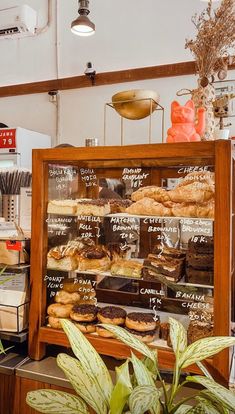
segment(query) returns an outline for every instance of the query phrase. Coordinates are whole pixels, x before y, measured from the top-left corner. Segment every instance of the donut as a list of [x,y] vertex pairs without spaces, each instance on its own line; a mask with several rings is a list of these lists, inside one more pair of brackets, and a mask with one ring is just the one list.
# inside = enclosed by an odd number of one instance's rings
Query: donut
[[60,290],[62,291],[58,291],[55,297],[55,301],[56,303],[67,304],[74,304],[78,303],[80,299],[80,295],[77,292],[69,293],[64,290]]
[[72,304],[63,304],[56,303],[49,305],[47,311],[48,315],[53,317],[60,318],[69,318],[71,310],[72,310],[73,306]]
[[[155,330],[157,326],[157,321],[154,320],[154,315],[153,313],[133,312],[127,315],[126,319],[125,324],[127,328],[132,329],[136,331],[143,332]],[[159,321],[158,324],[159,326]]]
[[107,306],[105,307],[100,309],[97,315],[98,319],[101,323],[104,323],[118,325],[123,325],[125,322],[126,315],[126,311],[123,309],[119,307],[113,306]]
[[99,326],[96,326],[96,331],[98,335],[106,338],[115,338],[115,335],[111,332],[104,328]]
[[96,321],[91,321],[93,322],[77,322],[76,321],[75,326],[77,326],[81,332],[86,334],[91,333],[97,332],[96,331]]
[[61,326],[60,319],[62,318],[52,317],[54,316],[49,316],[48,320],[48,324],[49,324],[51,328],[58,329],[62,329],[62,324]]
[[125,329],[130,333],[140,340],[145,343],[148,343],[153,342],[154,338],[155,339],[157,331],[155,330],[153,330],[142,332],[131,329],[130,329],[126,327]]
[[97,314],[97,307],[94,305],[86,304],[83,304],[79,305],[74,305],[70,313],[70,318],[75,321],[82,322],[90,322],[96,320]]

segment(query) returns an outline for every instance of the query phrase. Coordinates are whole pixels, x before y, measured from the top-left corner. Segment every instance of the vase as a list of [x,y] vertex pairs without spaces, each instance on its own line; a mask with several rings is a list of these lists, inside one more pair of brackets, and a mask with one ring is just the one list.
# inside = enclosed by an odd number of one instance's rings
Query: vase
[[192,97],[192,99],[195,105],[196,113],[197,113],[197,108],[202,107],[206,109],[206,125],[204,134],[201,137],[202,141],[206,141],[215,140],[215,126],[216,124],[213,109],[213,102],[215,99],[215,89],[213,85],[212,84],[208,84],[208,85],[204,87],[200,85],[200,79],[198,83],[198,88],[191,91]]

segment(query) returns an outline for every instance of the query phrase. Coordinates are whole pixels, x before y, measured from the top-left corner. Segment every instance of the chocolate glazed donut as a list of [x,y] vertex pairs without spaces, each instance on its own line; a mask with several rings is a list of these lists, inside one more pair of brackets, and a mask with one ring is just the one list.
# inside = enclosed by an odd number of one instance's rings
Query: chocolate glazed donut
[[106,306],[108,307],[101,308],[99,311],[97,315],[98,319],[101,323],[104,323],[118,325],[123,325],[125,322],[126,315],[126,311],[123,309],[119,307],[113,306]]

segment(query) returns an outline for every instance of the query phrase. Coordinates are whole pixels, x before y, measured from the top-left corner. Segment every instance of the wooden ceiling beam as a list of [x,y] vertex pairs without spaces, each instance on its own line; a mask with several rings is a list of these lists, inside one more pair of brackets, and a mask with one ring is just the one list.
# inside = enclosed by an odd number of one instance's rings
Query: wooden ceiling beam
[[[189,75],[195,74],[195,61],[189,61],[187,62],[182,62],[156,66],[131,69],[109,72],[97,73],[95,77],[95,86],[108,85],[120,83],[131,82],[152,79]],[[46,93],[55,90],[61,91],[63,90],[76,89],[93,86],[91,80],[85,75],[78,76],[44,81],[21,84],[0,87],[0,97],[6,97],[31,94]],[[235,69],[235,63],[228,68],[231,69]]]

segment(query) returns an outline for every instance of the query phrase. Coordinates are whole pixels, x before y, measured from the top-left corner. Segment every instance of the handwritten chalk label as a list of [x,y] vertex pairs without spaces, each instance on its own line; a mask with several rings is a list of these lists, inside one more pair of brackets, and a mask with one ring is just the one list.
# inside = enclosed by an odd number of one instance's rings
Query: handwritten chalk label
[[47,288],[51,290],[50,293],[50,298],[56,296],[57,292],[57,290],[59,290],[63,289],[63,283],[62,283],[64,278],[60,276],[50,276],[46,275],[44,278],[44,280],[46,283]]
[[122,179],[125,183],[125,181],[130,181],[131,183],[131,188],[138,188],[142,186],[144,181],[149,175],[149,173],[144,172],[143,173],[142,168],[124,168],[122,172]]
[[101,218],[99,217],[89,216],[85,216],[82,215],[78,216],[78,227],[79,237],[84,238],[100,238],[101,236],[100,228],[99,224],[101,223]]
[[97,177],[94,169],[89,168],[85,169],[86,168],[80,168],[80,173],[82,182],[84,182],[86,187],[98,186],[97,185]]
[[210,235],[209,236],[213,234],[213,228],[212,221],[207,219],[203,220],[204,219],[197,219],[183,218],[185,219],[180,219],[181,229],[181,233],[186,233],[186,232],[194,234],[206,235]]
[[118,232],[121,239],[124,239],[129,241],[130,242],[134,240],[138,237],[140,229],[139,220],[133,217],[111,217],[110,222],[112,230],[113,233]]
[[73,181],[76,175],[77,175],[77,170],[72,167],[68,166],[64,167],[62,166],[60,167],[53,167],[48,169],[49,178],[53,178],[54,179],[56,184],[55,187],[56,190],[63,190],[67,189],[68,183]]
[[47,217],[46,221],[48,225],[48,234],[52,236],[65,236],[71,232],[73,227],[74,229],[76,225],[76,218],[67,216],[65,217],[52,217],[52,216],[48,218]]
[[189,310],[187,311],[194,310],[208,310],[211,308],[211,304],[208,302],[205,294],[193,293],[186,293],[181,291],[177,291],[175,297],[176,298],[185,300],[186,301],[182,301],[181,306],[183,308]]
[[201,173],[209,171],[209,166],[189,166],[185,167],[182,167],[178,169],[178,174],[187,174],[195,172],[201,172]]

